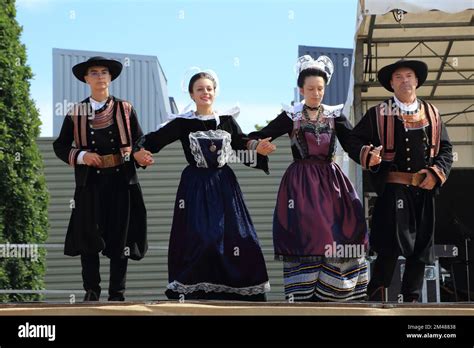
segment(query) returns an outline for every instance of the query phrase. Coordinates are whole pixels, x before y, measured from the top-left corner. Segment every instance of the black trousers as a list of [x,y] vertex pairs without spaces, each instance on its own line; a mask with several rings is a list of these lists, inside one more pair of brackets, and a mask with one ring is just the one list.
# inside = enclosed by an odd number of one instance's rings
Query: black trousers
[[[123,300],[126,286],[126,275],[128,263],[128,258],[111,258],[110,263],[109,290],[109,300]],[[98,254],[82,254],[81,257],[83,284],[85,290],[92,290],[100,296],[101,289],[100,284],[101,280],[100,271],[100,260]]]
[[[405,269],[402,281],[401,290],[404,302],[411,302],[419,300],[424,278],[425,263],[421,262],[417,257],[406,257]],[[369,297],[378,289],[381,287],[386,288],[390,286],[398,259],[399,253],[382,253],[378,255],[376,260],[372,266],[373,270],[371,278],[368,287],[368,293]],[[374,300],[379,298],[368,298]]]

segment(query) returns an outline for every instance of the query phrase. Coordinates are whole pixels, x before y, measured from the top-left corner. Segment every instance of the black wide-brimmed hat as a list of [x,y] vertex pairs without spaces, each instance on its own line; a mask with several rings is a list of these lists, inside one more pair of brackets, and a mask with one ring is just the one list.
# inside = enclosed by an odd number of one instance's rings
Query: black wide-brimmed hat
[[118,61],[99,56],[89,58],[87,61],[77,64],[72,69],[73,75],[82,82],[86,82],[84,77],[87,73],[88,68],[95,66],[102,66],[107,67],[111,75],[111,79],[112,81],[117,78],[120,74],[122,70],[122,64]]
[[392,78],[392,74],[398,69],[402,67],[406,67],[412,69],[415,73],[418,79],[418,83],[417,88],[421,86],[426,80],[428,72],[427,64],[421,61],[415,60],[406,60],[402,59],[392,64],[386,66],[381,69],[378,73],[378,79],[382,86],[390,92],[395,92],[391,86],[390,81]]

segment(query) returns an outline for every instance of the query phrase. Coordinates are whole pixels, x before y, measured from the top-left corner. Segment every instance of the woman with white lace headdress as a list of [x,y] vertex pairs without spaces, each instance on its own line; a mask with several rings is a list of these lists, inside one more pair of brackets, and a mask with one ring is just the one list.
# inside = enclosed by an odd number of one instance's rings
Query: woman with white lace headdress
[[[140,164],[147,165],[154,163],[150,153],[157,153],[165,146],[177,140],[181,141],[186,159],[189,164],[183,171],[177,193],[169,245],[168,258],[169,282],[166,292],[167,298],[206,299],[264,301],[266,292],[270,290],[265,262],[253,224],[234,173],[227,163],[234,150],[247,150],[246,146],[249,139],[243,134],[235,119],[239,111],[237,107],[226,113],[219,113],[213,109],[213,105],[217,87],[217,77],[213,73],[200,71],[189,80],[188,90],[197,109],[178,115],[172,115],[169,120],[156,131],[143,136],[137,143],[135,157]],[[256,164],[245,163],[258,168],[265,165],[270,148],[261,149],[268,143],[268,139],[263,141],[255,151],[260,154],[255,158]]]
[[315,60],[307,54],[298,59],[297,66],[299,91],[304,97],[303,101],[291,107],[284,107],[283,112],[261,130],[248,134],[251,139],[249,146],[271,147],[269,143],[262,144],[256,139],[269,138],[275,139],[284,134],[289,134],[294,161],[287,169],[282,179],[277,199],[273,223],[273,234],[275,258],[284,262],[284,286],[287,299],[297,301],[344,301],[364,299],[366,295],[367,281],[367,264],[364,256],[367,244],[367,230],[362,205],[350,181],[334,161],[336,137],[344,149],[352,126],[341,112],[343,105],[331,106],[322,104],[325,88],[330,82],[334,67],[329,57],[322,56]]

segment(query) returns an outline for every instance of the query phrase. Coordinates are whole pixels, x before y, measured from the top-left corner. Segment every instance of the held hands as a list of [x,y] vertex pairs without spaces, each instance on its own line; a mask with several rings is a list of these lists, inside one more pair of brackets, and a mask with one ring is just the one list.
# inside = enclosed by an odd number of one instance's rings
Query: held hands
[[371,155],[369,163],[369,167],[375,166],[381,163],[382,159],[380,155],[381,152],[383,148],[382,144],[369,152]]
[[276,146],[270,142],[271,138],[270,136],[269,138],[261,139],[259,139],[259,142],[256,149],[257,153],[261,155],[266,156],[276,150]]
[[143,148],[139,151],[134,153],[133,155],[138,164],[145,167],[150,165],[154,163],[154,161],[152,157],[152,153]]
[[436,184],[437,182],[437,180],[435,176],[430,170],[426,169],[423,169],[417,172],[421,174],[426,174],[426,176],[422,183],[419,186],[420,188],[428,190],[432,190]]

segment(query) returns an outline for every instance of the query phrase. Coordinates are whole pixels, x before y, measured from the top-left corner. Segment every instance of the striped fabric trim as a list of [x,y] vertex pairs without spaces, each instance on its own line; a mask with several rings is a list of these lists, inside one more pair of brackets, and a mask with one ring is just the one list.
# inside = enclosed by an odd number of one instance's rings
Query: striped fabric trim
[[366,259],[353,259],[343,264],[332,264],[326,259],[322,261],[303,263],[298,263],[284,262],[284,282],[285,294],[288,299],[291,297],[296,300],[302,300],[315,299],[340,302],[361,299],[365,299],[368,281],[368,269]]
[[92,121],[90,123],[92,128],[97,129],[103,129],[108,127],[114,123],[112,111],[108,114],[102,114],[100,115],[96,114]]
[[259,143],[259,141],[254,139],[251,139],[248,143],[248,147],[247,145],[248,150],[255,151],[256,151],[257,147]]
[[[121,150],[122,154],[129,153],[131,152],[131,133],[130,116],[132,108],[131,104],[127,102],[117,102],[111,99],[106,108],[99,113],[93,115],[99,118],[99,124],[102,117],[105,121],[107,114],[113,113],[115,117],[119,131],[121,143]],[[79,114],[79,109],[75,107],[72,117],[74,125],[74,140],[77,149],[88,149],[87,140],[87,127],[88,117]]]
[[106,108],[100,112],[94,111],[93,109],[94,118],[97,117],[102,118],[106,116],[111,114],[113,111],[114,104],[115,102],[113,98],[109,97],[109,98],[106,103]]
[[329,287],[325,287],[322,282],[318,283],[317,290],[317,297],[321,299],[326,301],[341,302],[358,300],[362,300],[366,298],[367,287],[368,281],[367,281],[362,284],[358,284],[353,290],[353,291],[345,296],[338,294],[334,295],[333,290]]
[[[119,131],[120,139],[122,147],[126,146],[128,147],[132,146],[131,141],[130,120],[129,120],[131,108],[130,104],[125,102],[117,102],[118,106],[116,108],[116,120]],[[128,107],[124,107],[127,103]]]
[[114,99],[110,96],[107,101],[103,110],[99,112],[96,110],[92,110],[92,115],[90,124],[92,128],[97,129],[103,129],[113,124],[113,117]]
[[126,132],[124,127],[125,127],[123,120],[122,115],[120,108],[117,108],[116,113],[116,120],[119,131],[120,139],[122,145],[126,144],[127,142]]
[[433,105],[429,103],[426,103],[431,110],[424,110],[428,113],[430,120],[432,131],[431,144],[432,146],[430,150],[430,157],[433,158],[439,153],[440,146],[441,130],[441,122],[439,112],[437,108]]
[[[307,274],[314,274],[322,270],[326,273],[331,275],[333,277],[342,280],[350,279],[358,276],[357,272],[363,271],[367,267],[364,265],[360,266],[360,265],[343,274],[339,272],[335,271],[329,267],[325,267],[323,264],[319,264],[319,265],[310,269],[305,269],[301,271],[289,272],[284,272],[284,276],[287,278],[295,277]],[[295,282],[291,283],[291,286],[301,284],[307,283],[308,279],[307,281],[303,276],[301,282]]]
[[385,103],[383,103],[376,106],[376,111],[377,129],[379,138],[382,145],[385,145],[383,140],[384,140],[385,121],[384,117],[385,113]]
[[[132,152],[130,115],[132,110],[131,104],[127,102],[120,102],[116,101],[112,98],[105,109],[99,113],[93,115],[94,117],[105,118],[108,114],[113,113],[119,130],[121,145],[120,152],[124,155]],[[87,127],[88,117],[79,114],[79,109],[75,107],[72,117],[74,128],[74,140],[77,149],[88,149],[87,140]]]
[[130,140],[132,139],[130,121],[130,117],[132,109],[132,107],[130,103],[126,102],[122,102],[123,109],[125,116],[128,133],[129,138]]
[[84,116],[81,116],[80,119],[80,135],[81,147],[83,148],[87,148],[87,123],[88,117]]
[[81,151],[80,149],[71,149],[71,150],[68,157],[68,161],[70,166],[74,167],[76,165],[77,161],[77,157]]
[[74,140],[76,148],[87,148],[87,132],[86,130],[88,117],[88,111],[85,111],[86,115],[83,115],[83,112],[80,111],[88,108],[87,104],[83,103],[79,103],[74,105],[71,117],[73,121],[74,128],[73,132],[74,136]]
[[[388,101],[388,108],[386,102],[380,104],[376,106],[376,113],[377,127],[380,143],[383,145],[382,156],[383,161],[393,161],[395,157],[395,146],[394,142],[395,132],[395,118],[392,114],[391,105],[391,100]],[[441,128],[441,122],[438,109],[433,105],[427,102],[423,102],[425,105],[422,104],[420,113],[421,112],[427,113],[429,117],[431,126],[431,144],[433,145],[430,150],[430,157],[433,158],[438,154],[440,146]],[[417,127],[425,126],[426,120],[412,126]],[[424,105],[430,106],[427,109]]]
[[325,269],[329,272],[336,277],[343,278],[349,276],[347,275],[352,275],[356,272],[361,270],[364,266],[354,268],[344,273],[340,272],[337,267],[334,267],[326,263],[322,262],[318,262],[315,264],[308,264],[302,263],[297,267],[293,269],[285,267],[284,274],[286,276],[294,275],[300,273],[310,273],[316,271],[321,267]]
[[386,134],[386,146],[384,146],[384,149],[388,152],[390,152],[394,150],[395,144],[394,140],[395,126],[395,117],[392,115],[390,107],[388,112],[389,113],[385,116],[387,125],[386,124],[387,129]]
[[387,108],[387,103],[382,103],[376,106],[376,113],[377,127],[380,143],[383,147],[382,154],[382,160],[387,161],[393,161],[395,157],[395,153],[394,146],[395,148],[394,140],[395,118],[392,114],[391,109],[391,99],[390,99]]
[[[120,123],[119,130],[121,142],[121,147],[120,149],[122,156],[126,156],[128,154],[132,152],[132,141],[130,121],[130,116],[132,108],[131,104],[127,102],[118,102],[118,105],[116,115],[117,124]],[[124,123],[125,121],[126,129],[123,128]]]
[[382,150],[382,160],[387,161],[393,161],[395,157],[396,153],[396,152],[392,151],[394,152],[386,152]]
[[370,152],[373,148],[373,146],[371,145],[365,145],[361,148],[360,155],[360,160],[361,166],[365,169],[369,169],[370,156]]
[[76,147],[80,147],[79,133],[78,118],[77,114],[71,116],[73,121],[74,127],[74,140]]
[[[406,129],[413,130],[422,129],[428,126],[429,126],[430,123],[426,116],[426,111],[424,106],[420,101],[420,109],[417,113],[408,115],[401,113],[400,117],[399,117],[403,122]],[[418,121],[414,121],[415,119],[419,119]]]
[[346,293],[339,292],[335,294],[334,288],[326,285],[321,281],[316,281],[311,285],[306,288],[300,288],[291,292],[292,293],[287,293],[285,287],[285,294],[286,299],[303,300],[314,299],[325,300],[335,302],[342,302],[360,299],[361,300],[366,298],[366,294],[367,290],[368,280],[363,282],[359,283],[352,289],[351,289]]

